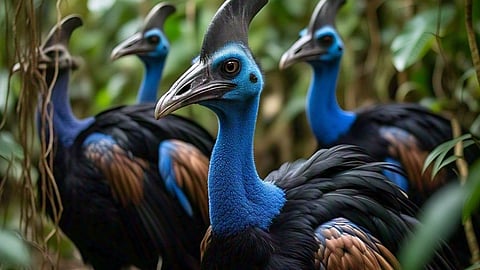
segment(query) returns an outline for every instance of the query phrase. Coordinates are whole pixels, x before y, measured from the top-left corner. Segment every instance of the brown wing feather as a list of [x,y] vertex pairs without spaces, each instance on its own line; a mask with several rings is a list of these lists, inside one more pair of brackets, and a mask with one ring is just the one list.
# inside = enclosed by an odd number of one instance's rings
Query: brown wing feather
[[200,244],[200,260],[202,260],[204,253],[210,243],[212,234],[212,230],[211,226],[209,226],[206,231],[204,236]]
[[429,152],[421,149],[418,145],[418,142],[414,136],[410,135],[406,138],[400,139],[393,134],[385,131],[382,135],[390,143],[388,150],[390,155],[395,158],[401,163],[410,183],[415,185],[416,190],[420,192],[427,192],[435,189],[445,183],[446,174],[445,170],[441,170],[435,177],[434,179],[428,179],[432,171],[432,166],[428,167],[424,174],[422,173],[423,165]]
[[130,204],[138,205],[143,200],[143,182],[144,172],[148,167],[148,162],[140,158],[133,156],[123,149],[117,144],[112,144],[108,142],[100,142],[88,144],[85,149],[86,156],[103,175],[110,185],[114,198],[120,201],[123,206]]
[[190,144],[179,140],[171,140],[171,143],[175,145],[175,151],[172,155],[173,164],[178,186],[184,190],[192,202],[192,204],[197,206],[204,221],[209,223],[208,202],[207,179],[208,175],[209,159],[201,152],[197,148]]
[[316,269],[322,269],[322,266],[328,269],[344,269],[359,270],[370,269],[372,270],[383,269],[387,270],[400,269],[400,265],[394,255],[378,241],[375,237],[368,235],[364,232],[353,226],[346,220],[342,218],[337,218],[333,226],[317,229],[317,234],[321,234],[323,241],[317,236],[317,241],[319,244],[319,248],[315,257],[315,261]]

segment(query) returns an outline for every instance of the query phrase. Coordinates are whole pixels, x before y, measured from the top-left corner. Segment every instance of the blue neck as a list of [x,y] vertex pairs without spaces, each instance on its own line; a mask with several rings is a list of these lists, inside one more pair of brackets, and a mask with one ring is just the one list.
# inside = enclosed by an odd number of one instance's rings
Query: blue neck
[[230,234],[241,231],[249,227],[258,227],[266,230],[273,219],[280,211],[285,201],[283,191],[274,185],[262,181],[258,175],[254,161],[253,139],[258,108],[259,97],[257,96],[244,103],[234,101],[211,108],[216,112],[219,122],[219,128],[217,140],[213,150],[210,164],[208,182],[210,215],[210,219],[213,231],[218,234]]
[[340,58],[339,60],[316,62],[311,62],[313,69],[313,78],[308,92],[306,108],[307,119],[318,142],[323,145],[335,142],[338,138],[349,130],[357,116],[352,112],[343,111],[340,107],[337,101],[336,96],[337,77],[339,72]]
[[[53,127],[55,136],[63,146],[68,147],[72,145],[76,137],[80,132],[88,127],[94,121],[93,117],[80,120],[75,117],[71,109],[68,92],[69,74],[69,70],[60,70],[54,86],[52,90],[51,103],[53,106]],[[40,108],[37,109],[37,124],[40,130],[44,127],[41,127],[41,118],[39,114]],[[44,131],[48,136],[48,125]]]
[[162,75],[164,67],[165,62],[165,58],[160,59],[150,60],[142,59],[143,63],[144,62],[146,70],[140,89],[137,95],[137,103],[141,103],[156,102],[157,100],[157,93],[159,85]]

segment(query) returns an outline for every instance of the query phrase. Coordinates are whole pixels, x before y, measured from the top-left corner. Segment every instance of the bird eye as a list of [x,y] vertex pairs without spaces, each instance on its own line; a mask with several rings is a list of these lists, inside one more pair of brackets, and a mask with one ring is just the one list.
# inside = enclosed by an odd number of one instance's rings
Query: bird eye
[[238,60],[233,59],[229,59],[223,63],[222,70],[223,73],[229,76],[233,76],[235,75],[239,72],[240,68],[240,64]]
[[46,51],[45,54],[48,58],[53,59],[59,57],[57,58],[61,58],[63,54],[64,53],[60,50],[48,50],[50,51]]
[[158,36],[154,35],[153,36],[149,36],[147,39],[147,42],[151,44],[155,44],[154,45],[159,43],[160,40]]
[[322,37],[319,40],[319,41],[322,46],[326,46],[326,47],[330,46],[333,42],[333,37],[330,35],[326,35]]

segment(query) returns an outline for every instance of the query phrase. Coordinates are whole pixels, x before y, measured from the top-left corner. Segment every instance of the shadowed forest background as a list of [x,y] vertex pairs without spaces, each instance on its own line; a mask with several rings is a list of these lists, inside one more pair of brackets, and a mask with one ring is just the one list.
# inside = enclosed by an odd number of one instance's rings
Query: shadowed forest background
[[[70,52],[80,60],[81,66],[72,73],[69,88],[72,106],[77,117],[90,116],[116,105],[133,104],[145,69],[137,57],[129,56],[113,62],[109,58],[112,48],[138,30],[149,10],[160,1],[120,0],[17,1],[5,0],[0,5],[0,146],[0,268],[13,262],[12,270],[29,264],[34,269],[49,269],[53,266],[65,269],[72,269],[81,265],[73,246],[42,213],[42,205],[37,203],[35,184],[39,175],[47,172],[48,162],[41,159],[42,153],[34,122],[34,115],[38,91],[43,87],[35,72],[12,74],[10,70],[15,63],[23,59],[31,59],[51,27],[64,17],[74,13],[82,17],[84,25],[74,32],[70,44]],[[345,45],[337,94],[342,108],[350,110],[378,102],[417,102],[460,123],[462,127],[480,136],[480,89],[478,81],[480,62],[476,72],[467,34],[465,1],[414,1],[348,0],[337,17],[336,24]],[[281,55],[298,38],[298,32],[306,26],[317,0],[271,0],[252,22],[249,34],[249,44],[264,72],[266,85],[262,95],[255,140],[256,162],[261,177],[282,163],[311,155],[317,144],[305,120],[305,97],[311,77],[311,68],[305,64],[299,64],[282,71],[277,68]],[[164,93],[198,54],[207,24],[223,0],[170,0],[177,8],[177,12],[165,22],[165,31],[171,45],[159,91],[160,95]],[[189,106],[178,113],[195,119],[215,136],[218,125],[214,114],[201,106]],[[473,183],[468,186],[468,209],[476,206],[480,200],[480,166],[478,162],[468,170]],[[480,3],[473,3],[472,10],[473,22],[471,35],[475,35],[476,42],[480,42]],[[441,223],[451,217],[443,212],[432,231],[442,233]],[[451,209],[439,204],[436,209]],[[455,196],[466,196],[454,190]],[[23,246],[20,238],[28,241]]]

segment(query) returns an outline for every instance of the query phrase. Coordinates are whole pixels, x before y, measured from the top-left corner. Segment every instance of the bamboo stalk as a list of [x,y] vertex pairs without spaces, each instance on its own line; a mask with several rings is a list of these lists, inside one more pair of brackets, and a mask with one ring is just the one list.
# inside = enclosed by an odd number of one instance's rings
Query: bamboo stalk
[[465,0],[465,21],[468,41],[472,57],[473,64],[476,72],[477,79],[477,83],[480,83],[480,59],[478,47],[475,38],[475,34],[473,26],[472,4],[472,0]]
[[[467,240],[468,245],[471,253],[471,260],[472,264],[480,263],[480,251],[476,235],[473,228],[473,224],[470,216],[464,223],[464,229]],[[463,150],[463,144],[460,140],[455,146],[454,151],[454,156],[461,157],[456,160],[456,165],[459,171],[460,181],[463,186],[465,184],[468,176],[468,165],[466,161],[463,157],[464,155]],[[451,121],[452,129],[453,133],[453,137],[456,138],[460,136],[462,131],[459,123],[454,117]]]

